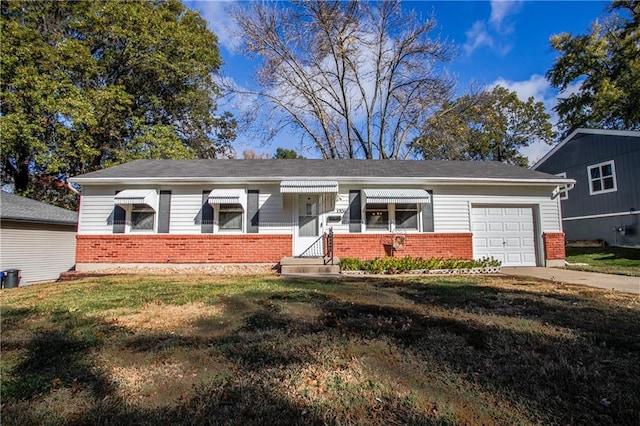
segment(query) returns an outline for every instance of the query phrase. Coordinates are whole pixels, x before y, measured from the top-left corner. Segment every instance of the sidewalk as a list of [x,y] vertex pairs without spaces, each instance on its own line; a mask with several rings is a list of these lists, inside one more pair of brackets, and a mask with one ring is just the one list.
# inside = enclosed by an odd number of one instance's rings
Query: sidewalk
[[617,275],[578,271],[556,268],[534,267],[502,267],[501,273],[507,275],[536,278],[549,280],[572,284],[577,284],[638,294],[640,294],[640,277],[633,277]]

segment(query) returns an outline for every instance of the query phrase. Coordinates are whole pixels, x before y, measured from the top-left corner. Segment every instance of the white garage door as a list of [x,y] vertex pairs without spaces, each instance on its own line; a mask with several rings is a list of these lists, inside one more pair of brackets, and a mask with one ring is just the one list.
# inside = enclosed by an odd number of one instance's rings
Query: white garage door
[[532,207],[479,206],[472,206],[472,215],[473,249],[475,259],[479,259],[483,257],[492,257],[501,261],[503,266],[536,266],[536,259]]

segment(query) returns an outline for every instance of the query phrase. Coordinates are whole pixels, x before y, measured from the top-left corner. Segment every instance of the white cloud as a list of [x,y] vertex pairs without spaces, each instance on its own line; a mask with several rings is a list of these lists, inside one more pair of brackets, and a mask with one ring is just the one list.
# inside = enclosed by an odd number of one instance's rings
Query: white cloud
[[467,55],[471,55],[477,49],[485,46],[494,51],[500,56],[504,56],[512,50],[513,46],[510,35],[511,36],[515,30],[514,26],[506,21],[507,17],[515,15],[520,11],[522,4],[521,0],[508,1],[498,0],[491,0],[491,13],[488,20],[482,20],[474,22],[472,26],[465,34],[467,39],[463,47]]
[[464,34],[468,37],[464,45],[465,52],[469,55],[474,51],[479,48],[483,46],[487,46],[491,48],[494,46],[494,41],[492,37],[488,32],[484,21],[476,21],[471,28]]
[[517,93],[519,98],[525,101],[530,97],[534,97],[538,101],[544,102],[549,99],[551,86],[544,76],[533,74],[528,80],[520,81],[508,81],[503,78],[499,78],[488,86],[491,88],[499,85]]
[[508,1],[502,0],[491,0],[491,13],[490,17],[489,22],[494,28],[499,29],[503,26],[503,22],[506,17],[512,15],[516,14],[520,11],[522,4],[521,0]]
[[202,16],[207,22],[210,29],[218,38],[220,46],[224,47],[230,52],[234,53],[238,51],[241,45],[241,40],[239,36],[239,28],[237,24],[231,16],[231,7],[234,7],[236,2],[232,0],[216,1],[200,1],[188,2],[187,6],[192,9],[199,10]]

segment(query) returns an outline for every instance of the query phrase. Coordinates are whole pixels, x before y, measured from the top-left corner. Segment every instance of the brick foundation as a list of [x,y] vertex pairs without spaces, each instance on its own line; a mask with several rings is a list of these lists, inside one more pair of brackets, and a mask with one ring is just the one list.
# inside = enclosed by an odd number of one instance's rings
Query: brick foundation
[[429,258],[450,258],[473,259],[472,233],[442,233],[406,234],[405,249],[394,250],[392,244],[392,234],[360,234],[334,234],[334,255],[341,258],[346,257],[357,258],[365,260],[386,256],[403,257],[407,256]]
[[545,256],[545,260],[565,260],[565,234],[561,232],[555,233],[543,233]]
[[78,235],[76,247],[76,263],[232,263],[277,263],[284,257],[292,255],[292,237],[288,235],[260,235],[254,234],[232,235],[209,234],[205,235]]

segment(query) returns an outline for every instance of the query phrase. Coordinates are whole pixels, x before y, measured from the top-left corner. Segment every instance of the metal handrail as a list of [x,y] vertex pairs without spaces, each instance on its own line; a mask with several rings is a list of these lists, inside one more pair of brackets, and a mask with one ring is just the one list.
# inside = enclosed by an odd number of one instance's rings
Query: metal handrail
[[328,233],[325,233],[322,235],[310,246],[302,253],[295,257],[322,257],[325,265],[329,263],[334,264],[334,258],[333,251],[334,247],[333,238],[333,228],[331,227]]
[[325,258],[325,264],[331,263],[332,266],[334,263],[334,243],[333,239],[334,235],[332,226],[331,228],[330,226],[328,234],[326,234],[327,237],[326,250],[324,258]]

